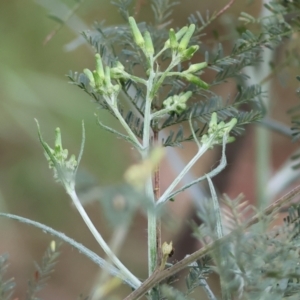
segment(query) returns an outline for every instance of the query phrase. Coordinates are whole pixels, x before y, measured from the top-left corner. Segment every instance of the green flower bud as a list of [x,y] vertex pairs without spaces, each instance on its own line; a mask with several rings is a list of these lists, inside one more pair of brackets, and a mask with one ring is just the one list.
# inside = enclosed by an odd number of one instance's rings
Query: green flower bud
[[96,60],[96,72],[98,73],[101,80],[104,80],[104,71],[101,57],[99,53],[98,52],[95,56]]
[[218,126],[218,129],[223,129],[225,127],[225,123],[226,122],[222,121],[218,124],[217,128]]
[[182,113],[187,107],[186,103],[189,98],[191,97],[192,93],[193,92],[189,91],[188,92],[177,95],[172,96],[163,101],[163,106],[168,109],[169,109],[170,112],[174,112],[178,114]]
[[175,33],[175,31],[171,28],[169,31],[169,35],[170,47],[173,51],[177,49],[178,45],[177,39]]
[[129,17],[129,24],[131,28],[133,36],[135,42],[140,48],[144,48],[145,44],[145,41],[138,27],[134,18],[133,17]]
[[100,77],[98,72],[97,71],[93,71],[93,74],[95,83],[95,87],[98,89],[103,85],[103,81]]
[[181,61],[190,60],[198,49],[199,49],[199,46],[197,45],[193,45],[195,46],[192,46],[185,50],[181,52]]
[[187,47],[192,36],[195,30],[195,24],[191,24],[181,40],[179,44],[178,49],[179,52],[183,52]]
[[147,30],[144,34],[145,46],[145,51],[148,55],[149,56],[153,56],[154,54],[154,49],[152,39],[150,34]]
[[201,138],[201,143],[203,144],[207,142],[208,138],[208,137],[205,133]]
[[[179,30],[175,35],[176,37],[176,41],[179,41],[182,36],[187,32],[188,28],[189,27],[185,26]],[[165,43],[164,48],[169,48],[170,46],[170,39],[168,39]]]
[[226,124],[227,126],[226,131],[229,132],[231,131],[233,127],[237,124],[237,120],[238,119],[234,118],[230,120],[231,121]]
[[163,101],[163,105],[165,108],[169,108],[174,102],[174,100],[172,96],[170,97],[169,97]]
[[110,87],[112,86],[111,81],[110,72],[110,68],[107,66],[106,65],[105,72],[105,76],[104,80],[105,84],[106,87]]
[[112,68],[110,68],[110,76],[113,78],[119,79],[120,78],[124,78],[124,75],[127,74],[124,70],[125,70],[125,69],[121,62],[117,61],[116,64],[116,66]]
[[122,87],[118,84],[114,85],[113,86],[113,90],[115,94],[118,94],[120,92],[121,88]]
[[66,168],[72,171],[74,171],[76,168],[78,163],[76,159],[75,155],[71,155],[70,159],[67,161],[66,161],[65,165],[66,163]]
[[180,114],[184,111],[186,110],[187,106],[185,103],[178,103],[175,105],[174,112],[175,112],[179,115]]
[[192,92],[191,91],[187,91],[186,93],[178,95],[180,96],[179,100],[180,102],[184,103],[192,96]]
[[87,77],[89,79],[89,83],[91,87],[95,88],[95,81],[93,73],[88,69],[84,69],[83,72]]
[[203,89],[208,89],[209,87],[209,85],[205,82],[203,81],[198,77],[192,74],[184,74],[184,77],[190,82],[195,84]]
[[61,133],[60,128],[56,128],[55,131],[55,141],[54,146],[55,144],[54,153],[56,154],[60,153],[63,149],[62,146]]
[[207,67],[207,63],[205,62],[201,62],[203,63],[199,63],[190,65],[190,67],[185,71],[183,72],[188,73],[195,73]]
[[209,128],[214,129],[212,130],[216,130],[217,126],[217,113],[215,112],[213,112],[211,116],[211,119],[209,124]]

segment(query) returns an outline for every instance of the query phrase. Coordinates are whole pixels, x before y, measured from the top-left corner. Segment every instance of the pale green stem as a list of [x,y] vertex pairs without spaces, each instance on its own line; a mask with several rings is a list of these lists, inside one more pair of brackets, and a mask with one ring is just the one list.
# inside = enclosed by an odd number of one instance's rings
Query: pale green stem
[[223,139],[222,154],[221,160],[219,166],[214,169],[207,174],[206,174],[203,176],[191,181],[169,195],[169,199],[174,197],[178,194],[189,188],[194,185],[207,178],[207,176],[211,178],[212,178],[220,173],[226,167],[227,163],[225,152],[226,148],[227,137],[224,135]]
[[[156,266],[157,255],[156,242],[156,217],[154,208],[155,204],[153,189],[152,179],[151,174],[146,183],[145,190],[146,196],[150,198],[153,204],[153,208],[148,209],[147,215],[148,223],[148,272],[149,276],[152,274]],[[153,58],[150,58],[150,72],[149,77],[147,83],[147,90],[145,108],[144,117],[143,140],[143,159],[147,158],[149,154],[150,139],[150,135],[151,125],[150,127],[151,119],[151,104],[153,99],[152,95],[153,89],[153,85],[155,77],[155,73],[153,69]]]
[[146,184],[146,195],[151,197],[153,203],[153,207],[149,208],[147,213],[148,223],[148,272],[149,276],[153,273],[156,267],[157,257],[157,238],[156,229],[157,223],[155,211],[155,202],[153,191],[152,177],[151,179],[151,176]]
[[139,141],[126,122],[120,113],[118,109],[116,104],[113,103],[116,101],[112,102],[108,97],[105,97],[105,99],[110,106],[114,113],[117,118],[127,133],[129,137],[134,143],[134,145],[138,146],[138,150],[140,150],[143,148],[140,143]]
[[199,148],[197,153],[190,161],[175,179],[166,190],[157,202],[157,206],[162,204],[169,200],[170,195],[175,188],[182,179],[189,171],[192,167],[205,152],[210,148],[211,144],[211,141],[215,138],[214,136]]
[[151,115],[151,120],[154,119],[161,117],[169,113],[171,110],[170,108],[164,108],[166,109],[162,109],[158,111],[157,111]]
[[[257,204],[258,208],[262,209],[268,205],[267,193],[267,189],[266,189],[270,175],[270,168],[271,164],[270,159],[271,150],[270,149],[271,143],[271,139],[270,132],[265,128],[257,126],[256,131],[256,140],[255,144],[256,160],[256,177],[256,192]],[[270,70],[269,62],[270,63],[274,57],[275,52],[265,48],[261,58],[263,62],[256,71],[253,77],[257,80],[258,83],[269,74]],[[271,94],[272,90],[269,81],[262,85],[262,87],[267,93],[267,97],[264,98],[264,104],[268,114],[269,113],[270,105]],[[264,3],[268,3],[270,1],[264,0],[262,4],[260,15],[263,18],[269,15],[270,13],[264,5]]]
[[109,258],[126,278],[136,286],[140,286],[141,282],[130,272],[116,256],[111,250],[110,248],[104,240],[98,230],[97,230],[87,214],[80,201],[74,189],[68,189],[67,187],[67,192],[71,198],[76,208],[92,234],[98,243],[104,251]]
[[[211,194],[212,198],[213,206],[213,212],[215,216],[216,222],[215,227],[216,235],[217,239],[221,239],[224,235],[222,222],[221,211],[218,199],[214,186],[210,177],[208,176],[206,176],[206,177],[208,181]],[[227,137],[226,138],[227,140]]]
[[135,284],[129,280],[116,268],[107,262],[107,261],[100,257],[95,253],[90,250],[83,245],[70,238],[64,234],[49,227],[41,223],[25,218],[15,215],[3,213],[0,213],[0,217],[4,217],[21,222],[25,224],[31,225],[42,230],[43,232],[48,233],[55,237],[60,239],[69,244],[96,264],[105,270],[113,276],[116,276],[123,280],[130,286],[136,290],[141,284]]

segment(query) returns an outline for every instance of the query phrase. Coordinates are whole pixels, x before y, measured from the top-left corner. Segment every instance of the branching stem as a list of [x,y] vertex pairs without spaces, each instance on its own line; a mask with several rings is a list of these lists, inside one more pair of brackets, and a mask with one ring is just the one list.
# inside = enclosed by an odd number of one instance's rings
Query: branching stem
[[105,241],[90,219],[82,205],[74,189],[68,189],[67,192],[68,194],[71,198],[76,208],[80,214],[82,218],[98,243],[104,251],[109,258],[111,260],[124,276],[126,278],[136,286],[140,286],[141,282],[130,272],[116,256],[111,250],[110,248]]
[[[219,247],[221,243],[226,241],[230,239],[237,231],[237,230],[241,230],[240,228],[233,231],[227,235],[204,247],[200,249],[188,256],[183,259],[171,267],[162,271],[158,269],[136,290],[129,295],[123,300],[135,300],[139,299],[145,294],[152,288],[158,284],[163,280],[177,273],[184,268],[195,261],[208,253],[214,249],[214,247]],[[299,185],[288,193],[270,205],[260,213],[256,214],[245,223],[242,230],[245,230],[259,221],[263,215],[269,215],[280,208],[286,203],[292,200],[295,196],[300,194],[300,185]]]

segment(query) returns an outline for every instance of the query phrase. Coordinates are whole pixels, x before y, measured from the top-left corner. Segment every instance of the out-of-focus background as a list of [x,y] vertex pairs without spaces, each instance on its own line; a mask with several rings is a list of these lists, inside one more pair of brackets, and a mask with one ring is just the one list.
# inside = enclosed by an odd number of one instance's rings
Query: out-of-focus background
[[[0,32],[1,36],[0,55],[0,107],[0,211],[20,215],[44,223],[77,240],[101,255],[103,254],[81,220],[61,186],[54,182],[37,137],[37,130],[34,118],[38,119],[45,139],[51,144],[54,140],[54,131],[56,127],[61,127],[64,146],[72,153],[78,154],[81,140],[81,120],[85,120],[86,134],[86,146],[80,169],[82,177],[95,185],[107,186],[121,181],[125,169],[136,157],[129,145],[102,130],[97,124],[94,113],[98,113],[104,123],[114,125],[113,121],[105,112],[99,111],[86,95],[77,88],[69,84],[66,75],[69,70],[80,71],[84,68],[94,68],[94,57],[92,49],[84,44],[72,51],[67,51],[78,36],[78,32],[92,27],[94,21],[106,20],[107,25],[124,23],[116,9],[108,0],[84,0],[72,18],[44,45],[46,37],[57,28],[58,24],[46,16],[49,11],[62,16],[78,2],[72,0],[0,1]],[[10,254],[8,277],[13,276],[17,284],[15,299],[20,299],[25,296],[28,280],[34,272],[33,260],[39,262],[52,237],[36,229],[11,221],[0,219],[0,253],[6,252]],[[67,245],[63,245],[60,260],[49,284],[40,294],[45,299],[76,299],[80,294],[88,295],[95,283],[98,267]],[[229,150],[229,170],[215,180],[220,192],[226,192],[234,198],[242,191],[251,202],[255,202],[254,179],[254,127],[248,129],[249,136],[237,142],[238,147],[231,146]],[[142,214],[133,219],[129,234],[124,243],[120,256],[127,266],[141,278],[145,278],[147,273],[146,221]],[[272,107],[274,117],[288,124],[290,118],[285,114],[286,109],[297,103],[295,93],[296,83],[294,69],[285,73],[285,85],[280,85],[275,77]],[[173,233],[168,226],[166,236],[178,242],[177,249],[182,255],[190,251],[180,235],[184,236],[190,235],[189,226],[185,221],[193,212],[191,200],[171,207],[173,217],[171,221],[179,228],[179,236],[172,238]],[[213,12],[222,8],[228,1],[205,1],[183,0],[181,4],[174,8],[174,26],[186,25],[188,15],[197,10],[204,12],[208,9]],[[212,26],[207,29],[208,37],[212,36],[213,26],[217,27],[221,33],[226,33],[230,23],[242,10],[256,15],[260,13],[261,1],[253,1],[251,5],[246,1],[237,1],[230,10]],[[276,134],[272,138],[272,165],[275,171],[288,157],[295,148],[286,137]],[[102,213],[98,202],[86,206],[88,212],[105,239],[109,240],[113,232]],[[138,21],[151,20],[150,1],[141,1],[134,1]],[[200,173],[215,165],[216,152],[195,173]],[[123,286],[114,293],[113,299],[119,299],[130,291]],[[162,187],[175,170],[171,168],[163,172]],[[231,91],[226,88],[220,91],[225,97]],[[277,55],[279,61],[281,55],[280,48]],[[163,165],[168,166],[168,160]],[[184,154],[180,157],[185,160]]]

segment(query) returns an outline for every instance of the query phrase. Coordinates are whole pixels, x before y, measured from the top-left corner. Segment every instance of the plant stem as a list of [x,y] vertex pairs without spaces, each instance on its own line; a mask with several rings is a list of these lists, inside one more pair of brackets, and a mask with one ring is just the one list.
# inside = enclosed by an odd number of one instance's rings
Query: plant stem
[[[153,191],[152,176],[150,175],[146,183],[145,190],[146,196],[152,201],[153,207],[149,208],[147,213],[148,225],[148,273],[150,277],[154,270],[155,270],[157,257],[156,248],[156,224],[155,205],[155,201]],[[149,60],[150,67],[150,71],[146,86],[147,90],[145,102],[144,120],[143,135],[143,147],[142,158],[147,159],[150,149],[150,142],[151,120],[151,106],[153,98],[153,86],[155,78],[155,73],[153,67],[154,63],[153,58],[150,57]]]
[[74,189],[67,189],[67,192],[71,198],[74,204],[81,216],[84,221],[98,243],[104,251],[109,258],[126,278],[136,286],[140,286],[141,282],[130,272],[116,256],[111,250],[110,248],[104,240],[98,230],[97,230],[87,214],[80,201]]
[[113,105],[111,105],[111,107],[119,121],[127,133],[130,138],[131,138],[134,143],[138,148],[138,150],[142,150],[140,149],[142,148],[139,141],[126,122],[120,113],[118,109],[118,108]]
[[180,173],[174,180],[170,185],[159,199],[156,204],[159,205],[163,204],[164,203],[168,200],[170,195],[174,189],[178,184],[181,180],[188,172],[201,156],[209,149],[210,145],[209,140],[208,142],[202,145],[199,149],[197,153],[190,161]]
[[[171,267],[162,271],[158,269],[136,290],[126,297],[124,300],[136,300],[141,298],[145,294],[152,288],[158,284],[163,280],[177,273],[184,268],[198,259],[202,257],[211,251],[216,247],[220,247],[220,243],[227,241],[236,234],[236,232],[241,230],[241,228],[238,228],[222,238],[198,250],[175,264]],[[300,185],[299,185],[288,193],[274,202],[261,212],[258,213],[251,218],[244,224],[242,229],[245,230],[247,229],[261,220],[262,215],[268,215],[272,214],[275,210],[280,208],[286,203],[292,200],[295,196],[300,194]]]
[[90,250],[83,245],[77,242],[63,233],[57,231],[52,228],[40,223],[26,218],[11,214],[0,213],[0,217],[4,217],[29,225],[31,225],[42,230],[43,232],[48,233],[53,236],[67,243],[77,250],[82,254],[92,261],[101,268],[108,272],[112,276],[116,276],[122,280],[130,286],[135,289],[139,287],[140,283],[138,285],[134,284],[125,277],[119,270],[102,258],[95,253]]
[[[157,219],[156,230],[156,237],[157,243],[156,241],[157,251],[157,261],[156,265],[159,266],[161,265],[162,258],[161,245],[161,222],[160,218]],[[159,164],[158,164],[154,173],[154,196],[156,201],[159,199],[160,195],[160,168]],[[154,132],[154,144],[158,144],[159,133],[158,129],[155,129]]]

